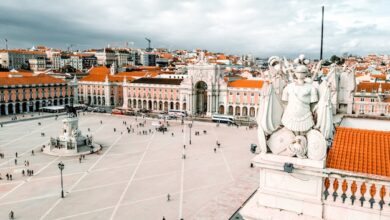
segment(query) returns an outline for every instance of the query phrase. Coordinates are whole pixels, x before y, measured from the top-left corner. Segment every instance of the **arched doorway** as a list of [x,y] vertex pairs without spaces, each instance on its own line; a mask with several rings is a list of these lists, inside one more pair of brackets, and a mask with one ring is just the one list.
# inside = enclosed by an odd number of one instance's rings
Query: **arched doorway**
[[91,96],[88,96],[87,99],[87,104],[89,105],[93,104],[91,102]]
[[229,115],[233,115],[233,106],[229,106],[228,109],[228,113]]
[[180,106],[179,102],[176,102],[176,104],[175,109],[178,110],[179,110]]
[[58,102],[56,98],[53,103],[54,106],[57,106],[58,104]]
[[142,105],[142,101],[140,100],[138,100],[137,108],[140,109],[143,107],[140,105]]
[[145,100],[144,99],[142,108],[145,109],[147,108],[147,101]]
[[35,105],[35,109],[37,112],[40,108],[40,103],[41,102],[37,101],[35,103],[36,107]]
[[148,109],[151,110],[152,110],[152,101],[150,99],[148,102]]
[[154,101],[153,104],[153,110],[157,110],[157,101]]
[[222,104],[219,108],[218,114],[219,113],[220,114],[224,114],[225,112],[224,107]]
[[170,108],[171,110],[174,109],[174,103],[172,102],[170,102]]
[[20,103],[16,103],[15,106],[15,112],[16,114],[20,113]]
[[240,112],[240,107],[238,106],[236,106],[235,110],[235,114],[236,116],[240,116],[241,114],[240,115],[241,110]]
[[159,110],[161,111],[163,107],[162,101],[160,101],[159,104]]
[[63,105],[63,99],[59,99],[59,105]]
[[250,116],[251,117],[255,117],[255,108],[253,107],[251,107],[249,112]]
[[28,107],[29,111],[32,112],[33,112],[34,108],[33,110],[34,106],[34,102],[30,101]]
[[136,108],[137,103],[136,99],[133,99],[133,108]]
[[196,102],[196,113],[201,114],[203,114],[207,112],[207,85],[204,81],[200,81],[195,84]]
[[247,116],[248,114],[247,107],[243,107],[242,110],[242,116]]
[[168,102],[164,102],[164,111],[168,111]]
[[5,108],[6,110],[5,105],[1,105],[0,108],[0,115],[5,115]]
[[14,114],[13,107],[14,106],[10,103],[9,105],[8,103],[8,114]]
[[24,102],[22,104],[22,112],[26,112],[27,110],[27,104],[28,103]]
[[187,106],[186,103],[183,103],[182,108],[183,111],[186,111],[187,110]]

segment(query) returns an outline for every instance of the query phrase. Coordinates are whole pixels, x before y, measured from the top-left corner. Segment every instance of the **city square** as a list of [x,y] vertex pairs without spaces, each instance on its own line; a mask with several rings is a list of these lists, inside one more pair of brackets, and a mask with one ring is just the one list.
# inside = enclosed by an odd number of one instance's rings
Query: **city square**
[[[88,155],[82,160],[77,156],[66,157],[46,155],[40,151],[42,145],[47,145],[50,137],[58,135],[61,128],[60,123],[65,116],[54,117],[4,124],[0,133],[0,150],[5,156],[0,162],[0,207],[1,219],[5,218],[12,209],[17,219],[163,219],[229,219],[245,201],[257,188],[259,179],[257,170],[249,166],[253,155],[250,151],[250,145],[257,142],[256,130],[245,127],[228,126],[224,124],[194,121],[191,130],[191,146],[189,121],[170,120],[167,133],[157,132],[151,124],[158,119],[124,116],[113,116],[106,114],[83,113],[79,117],[79,128],[83,134],[92,135],[95,142],[103,145],[103,151]],[[61,198],[60,170],[57,165],[62,161],[64,165],[63,176],[65,198]],[[31,176],[22,176],[22,170],[31,169],[35,173]],[[13,180],[5,180],[6,173],[13,175]],[[128,133],[126,127],[131,125],[135,132]],[[15,164],[15,152],[19,155]],[[136,125],[146,122],[144,127]],[[28,161],[29,165],[25,166],[24,161]],[[193,135],[198,131],[200,135]],[[221,144],[218,148],[217,141]],[[147,134],[141,134],[144,130]]]

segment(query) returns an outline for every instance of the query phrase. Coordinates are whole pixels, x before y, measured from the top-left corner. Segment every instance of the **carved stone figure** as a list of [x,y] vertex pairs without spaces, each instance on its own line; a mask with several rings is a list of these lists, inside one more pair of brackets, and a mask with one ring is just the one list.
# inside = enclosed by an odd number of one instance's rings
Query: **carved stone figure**
[[[327,141],[330,141],[333,136],[333,121],[332,88],[338,93],[337,80],[334,75],[330,75],[331,82],[325,80],[320,84],[314,81],[321,66],[321,61],[316,64],[311,64],[312,70],[308,69],[309,62],[301,55],[294,64],[284,61],[283,71],[291,74],[289,78],[290,82],[283,90],[281,100],[278,96],[274,83],[275,76],[273,71],[269,71],[268,75],[271,79],[269,84],[265,84],[261,95],[258,116],[257,118],[258,128],[259,149],[260,153],[266,153],[270,151],[274,154],[285,156],[295,156],[301,159],[324,160],[327,150]],[[270,57],[270,64],[277,61],[277,57]],[[286,102],[285,107],[281,102]]]
[[311,111],[310,104],[318,101],[318,97],[317,90],[312,84],[305,82],[305,79],[308,74],[308,70],[306,66],[302,65],[299,65],[294,72],[297,79],[296,82],[293,82],[287,85],[283,92],[282,100],[288,102],[282,118],[282,124],[289,129],[294,132],[304,132],[308,130],[314,126],[313,116]]

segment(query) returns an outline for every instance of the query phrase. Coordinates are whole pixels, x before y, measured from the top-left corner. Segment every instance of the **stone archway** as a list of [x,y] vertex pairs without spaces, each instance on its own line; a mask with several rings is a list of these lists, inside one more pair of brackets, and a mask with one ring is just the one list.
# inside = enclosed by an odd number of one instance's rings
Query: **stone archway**
[[6,109],[5,111],[6,107],[6,106],[2,104],[1,106],[0,104],[0,115],[5,115]]
[[8,105],[8,114],[14,114],[13,106],[10,102]]
[[150,99],[148,102],[148,110],[152,110],[152,101]]
[[222,104],[221,106],[220,104],[218,113],[221,114],[225,114],[224,106]]
[[249,112],[250,116],[251,117],[255,117],[255,108],[253,107],[251,107]]
[[243,107],[242,110],[242,116],[248,116],[248,112],[247,107]]
[[196,100],[195,105],[195,112],[198,114],[205,114],[207,111],[207,85],[204,81],[200,81],[195,84],[195,87]]

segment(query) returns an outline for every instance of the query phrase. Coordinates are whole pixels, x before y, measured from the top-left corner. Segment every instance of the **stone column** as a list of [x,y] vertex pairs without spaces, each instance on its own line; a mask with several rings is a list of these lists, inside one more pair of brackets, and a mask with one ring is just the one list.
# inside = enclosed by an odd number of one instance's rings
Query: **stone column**
[[8,102],[6,106],[5,104],[5,115],[6,115],[10,114],[8,112]]
[[30,103],[31,102],[26,102],[26,113],[29,113]]

